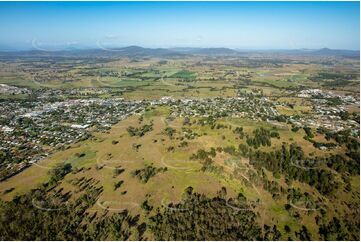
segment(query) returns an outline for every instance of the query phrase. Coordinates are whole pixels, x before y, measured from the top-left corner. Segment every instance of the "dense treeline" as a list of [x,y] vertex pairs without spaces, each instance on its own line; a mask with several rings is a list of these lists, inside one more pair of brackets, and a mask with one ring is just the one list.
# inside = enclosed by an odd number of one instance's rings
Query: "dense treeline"
[[322,239],[325,240],[351,241],[359,241],[360,239],[360,226],[359,222],[355,224],[352,223],[352,220],[348,219],[344,221],[342,221],[335,217],[333,217],[333,218],[330,222],[326,224],[322,224],[319,229],[319,235],[320,233]]
[[132,216],[126,210],[121,213],[106,216],[106,211],[100,216],[95,213],[90,213],[86,210],[94,206],[103,188],[90,186],[85,191],[79,198],[74,201],[70,201],[71,194],[62,194],[58,191],[55,195],[49,193],[53,188],[48,185],[44,185],[43,187],[33,190],[27,194],[15,197],[11,202],[0,202],[0,236],[1,240],[127,240],[133,235],[135,239],[141,239],[145,229],[145,224],[139,224],[139,216]]
[[353,175],[359,175],[360,167],[360,146],[359,139],[354,136],[358,136],[358,134],[353,134],[350,129],[343,130],[338,132],[331,132],[327,130],[319,129],[318,128],[318,132],[325,135],[326,140],[330,140],[332,139],[336,141],[340,146],[345,145],[347,150],[344,155],[336,154],[337,155],[332,155],[326,159],[327,166],[343,174],[346,173]]
[[345,173],[347,173],[353,175],[359,175],[360,169],[360,165],[359,161],[357,161],[345,158],[344,156],[337,154],[335,155],[331,155],[330,157],[326,158],[326,162],[327,166],[333,169],[342,174]]
[[[222,189],[217,197],[212,198],[208,198],[203,195],[193,193],[193,189],[189,186],[184,194],[183,203],[175,204],[170,204],[162,211],[158,209],[156,215],[151,217],[149,226],[154,235],[156,240],[262,240],[261,228],[255,223],[256,215],[250,208],[242,194],[236,199],[232,201],[225,199],[225,189]],[[237,209],[237,202],[242,209]]]
[[350,129],[346,129],[338,132],[331,132],[319,130],[319,132],[321,132],[325,134],[325,138],[328,140],[333,139],[340,145],[345,145],[347,149],[346,155],[356,162],[357,163],[361,162],[360,161],[360,147],[359,138],[356,138],[360,135],[358,134],[352,134],[351,130]]
[[294,179],[308,184],[313,186],[323,194],[329,194],[338,188],[339,185],[334,176],[330,171],[323,169],[312,169],[315,167],[304,167],[301,165],[299,165],[300,161],[307,160],[301,148],[295,144],[291,144],[288,149],[284,144],[281,149],[267,153],[268,152],[257,151],[253,152],[250,156],[250,163],[257,168],[261,168],[263,167],[273,172],[279,172],[285,175],[286,179],[290,182]]

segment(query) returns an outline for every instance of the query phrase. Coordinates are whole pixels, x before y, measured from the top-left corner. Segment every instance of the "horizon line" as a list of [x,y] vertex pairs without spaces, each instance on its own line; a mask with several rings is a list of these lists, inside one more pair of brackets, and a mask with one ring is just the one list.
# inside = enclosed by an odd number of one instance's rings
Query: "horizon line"
[[211,47],[207,46],[184,46],[162,47],[149,47],[138,45],[113,46],[110,46],[105,48],[97,46],[76,46],[72,47],[68,45],[66,45],[60,48],[55,48],[51,50],[50,47],[48,50],[39,48],[34,46],[25,48],[20,48],[13,46],[8,46],[3,49],[0,44],[0,52],[11,52],[34,51],[41,51],[45,52],[50,51],[54,52],[84,50],[82,51],[91,50],[105,50],[103,51],[111,50],[115,50],[127,48],[132,47],[136,47],[146,49],[168,49],[166,50],[179,49],[226,49],[238,51],[288,51],[293,50],[304,51],[327,50],[351,51],[356,51],[360,52],[360,49],[344,49],[324,47],[316,48],[263,48],[265,47],[255,48],[235,47],[215,46]]

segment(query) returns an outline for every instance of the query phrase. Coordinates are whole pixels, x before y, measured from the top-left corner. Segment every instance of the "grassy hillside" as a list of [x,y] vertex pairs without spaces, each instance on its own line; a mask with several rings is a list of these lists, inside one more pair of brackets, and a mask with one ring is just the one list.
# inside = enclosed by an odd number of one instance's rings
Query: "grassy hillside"
[[[284,174],[273,174],[265,169],[262,176],[249,162],[248,158],[235,155],[225,151],[225,147],[236,147],[240,144],[246,144],[245,138],[241,139],[234,131],[236,127],[243,127],[245,134],[251,135],[256,128],[261,127],[279,132],[280,138],[271,139],[271,146],[262,148],[263,151],[271,151],[285,143],[297,142],[307,153],[320,153],[310,142],[303,139],[304,131],[292,132],[288,126],[282,128],[266,122],[252,122],[246,119],[226,119],[218,121],[221,127],[212,129],[210,125],[200,125],[197,118],[191,119],[191,125],[184,125],[182,118],[168,120],[168,109],[161,108],[148,111],[141,116],[133,116],[113,126],[109,131],[94,133],[92,138],[69,146],[65,150],[56,152],[50,157],[34,165],[0,184],[1,199],[8,201],[18,195],[25,194],[49,181],[51,176],[50,171],[59,164],[70,164],[73,170],[51,188],[62,194],[70,194],[68,202],[76,201],[89,186],[101,187],[102,191],[94,202],[86,211],[90,214],[116,214],[126,209],[134,216],[141,214],[140,220],[149,224],[149,218],[155,215],[157,207],[162,211],[172,210],[174,204],[184,203],[184,192],[187,187],[192,187],[196,193],[203,194],[209,197],[215,197],[224,186],[227,192],[225,198],[236,198],[240,193],[244,195],[250,208],[257,216],[255,221],[266,235],[265,223],[270,226],[276,225],[281,234],[281,239],[300,239],[296,233],[305,225],[313,239],[321,239],[315,219],[322,214],[324,209],[328,212],[322,217],[326,222],[341,211],[348,214],[350,209],[343,203],[358,199],[358,176],[353,177],[352,188],[352,197],[343,192],[341,188],[331,196],[325,196],[311,186],[295,181],[291,185],[286,181]],[[290,209],[286,205],[290,203],[288,189],[299,188],[301,193],[307,192],[314,201],[319,201],[319,206],[308,208],[301,200]],[[212,159],[212,166],[205,169],[205,161],[201,158],[190,158],[201,149],[207,151],[217,149]],[[151,130],[134,136],[128,131],[130,126],[140,131],[146,125],[151,125]],[[273,192],[266,184],[273,181],[275,187],[283,186],[283,192]],[[154,238],[154,231],[148,228],[146,235],[150,238]],[[238,211],[239,207],[229,205],[233,210]],[[341,177],[337,176],[340,183],[343,184]],[[148,211],[147,206],[154,208]]]

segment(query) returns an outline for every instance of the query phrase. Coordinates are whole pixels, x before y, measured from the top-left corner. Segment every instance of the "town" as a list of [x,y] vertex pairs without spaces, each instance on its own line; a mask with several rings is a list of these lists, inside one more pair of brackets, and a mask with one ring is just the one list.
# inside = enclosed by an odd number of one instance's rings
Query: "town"
[[[248,92],[239,90],[236,97],[230,98],[195,98],[178,99],[166,96],[156,100],[144,100],[128,101],[123,98],[111,98],[103,99],[94,97],[95,94],[104,94],[96,89],[91,89],[89,97],[82,89],[69,89],[64,91],[47,89],[40,92],[25,88],[18,88],[14,86],[2,85],[0,91],[5,94],[15,94],[24,93],[36,97],[34,101],[18,100],[8,100],[0,103],[1,166],[0,171],[0,180],[8,178],[29,166],[48,156],[57,150],[65,149],[67,145],[88,139],[95,132],[107,131],[113,125],[133,115],[142,115],[148,107],[167,106],[171,109],[170,117],[197,117],[221,119],[226,117],[231,118],[241,118],[253,120],[267,121],[275,125],[290,124],[294,129],[306,127],[317,129],[321,128],[335,133],[349,128],[354,137],[359,137],[359,112],[349,114],[346,109],[347,105],[359,106],[359,101],[352,96],[335,95],[331,92],[324,92],[319,89],[306,89],[291,93],[291,95],[310,101],[313,109],[301,115],[284,115],[277,111],[277,107],[290,107],[288,102],[273,101],[268,97],[262,95],[256,89]],[[84,95],[85,99],[69,99],[62,102],[60,97],[67,95],[78,95],[80,92]]]

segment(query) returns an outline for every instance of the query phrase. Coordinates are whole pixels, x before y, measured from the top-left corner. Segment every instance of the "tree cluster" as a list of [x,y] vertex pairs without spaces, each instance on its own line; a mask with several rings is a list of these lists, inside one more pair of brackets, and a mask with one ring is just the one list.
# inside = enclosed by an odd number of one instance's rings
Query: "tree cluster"
[[141,182],[146,183],[147,183],[150,178],[161,172],[163,172],[167,171],[167,167],[161,168],[157,168],[151,165],[146,165],[145,168],[136,170],[131,173],[134,177],[138,178]]

